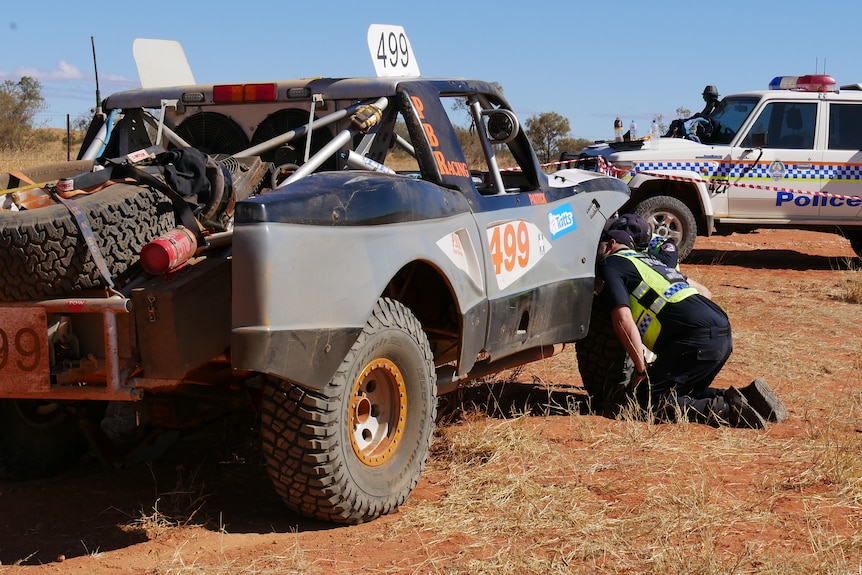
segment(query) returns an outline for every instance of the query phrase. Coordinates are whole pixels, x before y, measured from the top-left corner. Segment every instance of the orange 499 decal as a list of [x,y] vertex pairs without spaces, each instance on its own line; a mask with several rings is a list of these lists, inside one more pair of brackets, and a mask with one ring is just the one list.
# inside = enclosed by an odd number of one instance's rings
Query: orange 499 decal
[[510,220],[489,226],[487,230],[491,259],[493,263],[495,275],[499,289],[504,289],[521,277],[537,264],[552,247],[535,224],[525,220]]

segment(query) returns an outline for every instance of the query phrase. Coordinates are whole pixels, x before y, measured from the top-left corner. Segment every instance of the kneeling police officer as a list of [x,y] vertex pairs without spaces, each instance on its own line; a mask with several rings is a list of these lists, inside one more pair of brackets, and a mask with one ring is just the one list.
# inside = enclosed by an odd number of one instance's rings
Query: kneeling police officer
[[[709,387],[732,353],[731,327],[726,312],[710,299],[711,295],[708,289],[679,271],[674,244],[650,246],[651,235],[648,224],[637,214],[624,214],[610,224],[602,236],[599,247],[600,304],[609,311],[614,331],[634,363],[636,374],[631,382],[638,404],[662,420],[673,421],[682,414],[692,421],[714,425],[731,425],[739,427],[764,428],[767,421],[780,422],[787,417],[786,409],[762,378],[741,389],[731,387],[726,390]],[[645,359],[644,346],[658,356],[650,366]]]

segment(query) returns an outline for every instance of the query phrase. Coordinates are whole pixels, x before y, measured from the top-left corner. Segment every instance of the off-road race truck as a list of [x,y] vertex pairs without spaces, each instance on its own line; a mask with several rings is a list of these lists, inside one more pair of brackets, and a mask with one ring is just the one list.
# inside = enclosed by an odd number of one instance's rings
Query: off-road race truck
[[[0,477],[18,480],[54,474],[73,464],[89,445],[110,465],[126,465],[128,454],[100,424],[107,405],[133,406],[139,426],[174,429],[199,424],[236,410],[257,410],[266,466],[276,490],[290,510],[307,517],[346,523],[364,522],[397,509],[415,487],[428,454],[436,418],[437,396],[479,377],[550,356],[587,335],[590,323],[596,250],[604,224],[629,197],[624,182],[591,171],[568,169],[545,175],[508,101],[488,82],[455,78],[392,75],[367,78],[326,78],[246,84],[157,86],[117,93],[104,99],[75,161],[0,175],[0,454]],[[402,29],[371,27],[369,39],[390,69],[413,58]],[[469,118],[477,153],[470,156],[456,135],[457,118]],[[501,170],[500,157],[515,168]]]
[[592,144],[580,152],[584,161],[600,156],[610,165],[611,172],[627,180],[632,197],[623,210],[636,212],[649,220],[655,233],[676,239],[681,259],[689,255],[697,236],[746,232],[762,228],[793,228],[837,233],[848,238],[855,252],[862,257],[862,184],[860,180],[862,140],[862,86],[855,84],[836,89],[835,79],[825,74],[794,77],[780,76],[770,81],[769,89],[729,95],[718,101],[717,89],[709,85],[704,91],[705,109],[691,118],[673,121],[664,138]]

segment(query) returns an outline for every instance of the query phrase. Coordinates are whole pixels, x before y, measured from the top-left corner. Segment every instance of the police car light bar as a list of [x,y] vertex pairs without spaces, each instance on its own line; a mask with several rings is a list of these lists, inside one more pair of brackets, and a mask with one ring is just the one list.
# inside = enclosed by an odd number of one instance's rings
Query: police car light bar
[[769,90],[790,90],[812,92],[827,92],[836,90],[836,81],[831,76],[823,74],[817,74],[815,75],[793,76],[779,76],[774,78],[769,84]]

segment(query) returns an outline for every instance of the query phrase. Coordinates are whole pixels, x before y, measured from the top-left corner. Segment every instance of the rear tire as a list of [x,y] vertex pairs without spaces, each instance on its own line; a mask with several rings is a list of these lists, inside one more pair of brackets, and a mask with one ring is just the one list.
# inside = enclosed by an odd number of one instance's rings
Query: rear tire
[[[59,296],[85,289],[101,286],[105,283],[71,214],[65,205],[58,205],[32,210],[0,212],[0,301],[22,301]],[[92,231],[112,277],[119,276],[137,262],[141,247],[175,226],[174,210],[170,201],[159,192],[148,187],[125,184],[114,184],[102,191],[71,200],[87,215]]]
[[263,390],[261,423],[263,450],[268,470],[276,491],[291,510],[305,517],[348,524],[361,523],[391,512],[404,502],[417,484],[430,448],[436,416],[436,377],[430,345],[416,317],[399,302],[382,297],[374,307],[371,317],[329,384],[322,390],[310,390],[287,381],[268,379]]
[[[71,405],[37,400],[0,399],[0,479],[25,480],[51,477],[73,465],[88,450],[88,442],[78,422],[78,415]],[[89,410],[85,415],[95,423],[102,420],[106,405],[102,402],[91,402],[85,405],[80,403],[76,408]]]
[[635,370],[633,362],[614,332],[609,313],[602,309],[594,299],[589,330],[586,336],[575,344],[578,369],[585,389],[589,397],[591,412],[609,417],[615,417],[628,401],[626,390],[630,383]]
[[697,225],[693,214],[686,204],[674,197],[668,196],[656,196],[645,199],[635,207],[634,212],[646,220],[650,226],[652,233],[674,240],[677,246],[679,255],[679,261],[683,261],[693,249],[697,232]]

